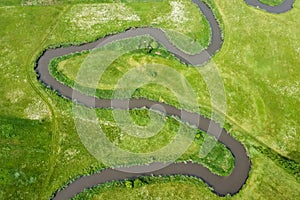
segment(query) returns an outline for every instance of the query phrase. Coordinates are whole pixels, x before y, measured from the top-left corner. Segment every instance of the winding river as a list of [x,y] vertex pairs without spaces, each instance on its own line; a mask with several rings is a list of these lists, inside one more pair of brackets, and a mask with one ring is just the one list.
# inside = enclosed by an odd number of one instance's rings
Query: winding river
[[274,13],[278,14],[286,12],[292,9],[293,7],[294,0],[287,0],[283,1],[283,3],[279,5],[275,6],[273,6],[267,5],[263,3],[258,0],[245,0],[246,3],[252,6],[257,7],[271,13]]
[[[170,163],[166,166],[155,171],[146,170],[157,166],[164,165],[164,163],[153,163],[150,165],[128,167],[129,170],[142,173],[132,173],[110,168],[91,175],[81,177],[71,183],[61,190],[57,191],[53,199],[59,200],[68,199],[88,188],[107,182],[115,180],[122,180],[141,176],[158,175],[174,175],[179,174],[198,177],[213,188],[214,192],[221,196],[228,194],[232,195],[238,192],[242,187],[247,179],[251,165],[251,162],[243,145],[232,137],[221,127],[216,123],[197,114],[185,110],[181,110],[166,104],[142,98],[143,99],[130,99],[129,106],[131,109],[144,107],[149,108],[156,104],[160,104],[165,110],[166,114],[181,117],[183,112],[185,118],[183,120],[214,136],[218,136],[218,141],[224,144],[231,152],[235,159],[234,169],[231,174],[225,177],[214,174],[201,165],[189,162],[185,163]],[[163,45],[166,49],[177,57],[183,62],[193,65],[201,65],[208,61],[222,46],[222,34],[219,25],[210,8],[204,2],[197,0],[192,0],[204,15],[209,23],[212,32],[210,44],[206,49],[194,55],[190,55],[183,52],[173,45],[168,39],[162,30],[154,28],[140,28],[130,29],[122,33],[107,36],[96,41],[78,46],[72,46],[46,50],[38,60],[37,65],[35,69],[41,82],[50,87],[66,98],[73,100],[74,98],[79,102],[89,107],[104,108],[111,108],[111,100],[97,98],[83,94],[61,83],[51,76],[48,67],[51,59],[68,54],[92,49],[103,46],[111,42],[118,40],[137,36],[150,35]],[[277,13],[286,11],[288,7],[292,7],[292,0],[287,0],[283,5],[270,8],[268,7],[262,7],[258,0],[245,0],[248,4],[260,7],[268,11]],[[122,100],[117,100],[121,102],[116,105],[122,105]],[[119,110],[123,107],[117,107]]]

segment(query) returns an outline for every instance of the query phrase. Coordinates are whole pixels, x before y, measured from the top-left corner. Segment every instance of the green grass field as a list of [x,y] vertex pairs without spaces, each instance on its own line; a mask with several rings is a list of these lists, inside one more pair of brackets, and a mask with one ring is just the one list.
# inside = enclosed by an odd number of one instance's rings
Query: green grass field
[[260,2],[261,2],[268,5],[272,6],[276,6],[281,4],[285,1],[283,0],[260,0]]
[[[150,25],[179,31],[197,41],[201,46],[207,44],[209,36],[205,21],[199,22],[200,15],[189,1],[183,1],[194,16],[182,24],[168,23],[166,12],[171,12],[172,6],[167,2],[121,4],[127,19],[107,19],[103,21],[90,21],[93,17],[98,16],[97,9],[105,9],[106,5],[84,4],[67,4],[68,1],[53,1],[56,5],[48,6],[19,6],[24,2],[11,0],[0,2],[0,26],[4,28],[0,29],[0,85],[0,108],[1,112],[0,125],[1,140],[0,144],[0,199],[49,199],[54,192],[78,176],[92,173],[104,167],[83,146],[77,134],[72,116],[72,103],[39,83],[34,72],[34,62],[43,49],[61,44],[79,43],[91,41],[110,33],[121,32],[131,26],[145,26]],[[299,171],[296,166],[294,173],[284,167],[286,162],[274,159],[269,154],[260,152],[257,147],[269,147],[272,155],[280,155],[295,161],[299,165],[300,159],[299,138],[300,122],[298,105],[300,100],[299,83],[300,72],[299,68],[300,44],[299,11],[300,3],[296,0],[293,10],[277,16],[246,5],[242,0],[227,1],[215,0],[214,4],[219,12],[217,16],[221,17],[224,36],[223,48],[213,59],[221,73],[226,91],[228,112],[226,113],[227,127],[228,131],[246,146],[252,161],[252,169],[246,185],[234,198],[243,199],[266,199],[270,198],[287,199],[297,199],[300,194]],[[116,186],[100,186],[99,192],[92,192],[94,199],[104,198],[125,197],[138,200],[143,196],[151,198],[161,198],[166,199],[172,194],[185,198],[201,199],[210,197],[218,199],[202,181],[184,180],[178,181],[162,181],[158,183],[154,180],[138,188],[124,188],[123,182]],[[175,60],[136,54],[136,59],[141,60],[143,56],[147,59],[165,63],[181,69],[184,74],[196,83],[199,78],[194,75],[193,69],[186,68]],[[198,100],[201,106],[210,111],[209,98],[205,92],[198,94]],[[86,20],[80,21],[79,13],[85,14],[87,9],[91,12],[85,16]],[[195,143],[190,151],[197,152],[198,147]],[[142,120],[137,123],[147,123],[147,116]],[[190,159],[189,154],[184,154],[183,159]],[[151,11],[157,9],[156,13]],[[102,110],[98,112],[109,112]]]
[[[111,143],[122,149],[136,153],[149,153],[157,151],[171,143],[177,134],[181,133],[185,138],[191,136],[195,138],[184,154],[177,159],[177,161],[186,161],[190,160],[202,164],[208,168],[214,173],[222,175],[229,175],[234,165],[234,158],[228,149],[223,144],[218,143],[207,156],[203,158],[199,156],[200,149],[206,136],[206,133],[181,123],[176,119],[171,117],[164,117],[157,113],[143,109],[135,109],[129,112],[133,121],[125,120],[126,121],[121,121],[114,119],[114,115],[119,115],[122,119],[126,119],[126,111],[115,111],[118,113],[113,113],[112,110],[101,109],[97,110],[97,114],[101,128]],[[163,155],[159,154],[160,156],[155,161],[168,161],[172,154],[176,154],[176,150],[175,152],[169,152]],[[133,127],[133,123],[141,127]],[[208,136],[210,140],[214,140],[213,138]],[[180,132],[183,131],[184,135]]]
[[[254,30],[249,28],[250,22],[242,24],[240,19],[234,19],[246,32],[242,35],[236,32],[235,36],[238,41],[243,41],[245,45],[232,44],[225,40],[224,49],[230,49],[235,52],[238,58],[241,53],[243,59],[236,61],[227,55],[224,55],[223,51],[216,55],[214,62],[222,72],[227,95],[227,100],[229,103],[227,116],[233,119],[253,136],[262,142],[266,143],[272,137],[275,143],[269,146],[284,155],[293,159],[298,159],[297,153],[300,149],[295,142],[288,142],[294,139],[299,142],[296,136],[296,127],[298,119],[293,107],[299,101],[298,76],[299,71],[296,67],[297,57],[297,49],[289,50],[287,44],[294,42],[285,37],[285,42],[283,46],[280,42],[268,42],[260,44],[260,41],[264,41],[268,37],[279,40],[284,34],[283,28],[277,31],[273,28],[275,33],[271,36],[269,32],[266,36],[263,28]],[[158,56],[154,53],[148,55],[142,52],[138,52],[134,54],[128,54],[116,60],[103,74],[97,87],[100,91],[98,96],[101,98],[110,98],[118,80],[127,72],[134,68],[148,64],[161,64],[172,67],[181,73],[188,80],[198,97],[199,105],[205,107],[209,107],[210,100],[205,83],[196,68],[185,66],[169,55],[167,60],[162,56]],[[72,85],[82,64],[87,57],[87,53],[82,55],[75,56],[58,63],[57,69],[53,71],[58,72],[58,79],[67,84]],[[176,97],[168,90],[162,87],[150,85],[141,88],[136,95],[166,102],[172,105],[176,104]],[[274,26],[279,25],[280,21],[277,16],[270,15],[271,19],[274,18],[270,23]],[[267,49],[266,45],[275,48],[278,56],[276,57],[274,50],[261,53],[259,50]],[[284,117],[286,109],[290,112],[288,116],[296,116],[291,118]],[[88,82],[83,86],[90,87],[94,87]],[[292,57],[287,61],[281,62],[286,57]],[[298,30],[292,30],[292,36],[296,34]],[[250,41],[256,45],[253,51]],[[279,105],[284,102],[285,109]],[[249,35],[256,38],[251,41]],[[250,91],[257,91],[249,96]],[[230,76],[236,72],[240,72],[234,76]],[[231,36],[230,40],[236,41]],[[254,25],[258,25],[253,19]],[[254,33],[260,30],[260,34]],[[268,116],[272,119],[268,122]],[[240,111],[239,107],[245,108]],[[245,70],[238,70],[239,67]],[[238,48],[243,49],[238,52]],[[160,75],[158,69],[157,76]],[[267,26],[267,20],[264,25]]]
[[[102,185],[86,191],[76,196],[74,199],[91,199],[95,200],[104,199],[117,199],[121,198],[128,199],[164,199],[168,200],[177,199],[243,199],[270,199],[274,198],[274,193],[276,193],[276,199],[297,199],[300,193],[298,188],[299,184],[295,183],[294,177],[288,174],[271,160],[265,159],[265,156],[259,153],[254,153],[255,155],[252,161],[252,166],[253,170],[247,183],[239,193],[232,197],[229,196],[221,198],[212,192],[210,190],[203,182],[193,178],[180,177],[164,178],[163,177],[146,179],[141,178],[142,184],[136,184],[137,186],[129,189],[125,182],[119,182]],[[135,183],[135,180],[130,180],[131,182]]]
[[[119,85],[118,81],[127,73],[131,73],[136,69],[141,69],[139,76],[155,73],[157,81],[152,81],[148,84],[137,89],[132,95],[136,98],[143,97],[154,100],[167,103],[179,107],[189,108],[189,103],[194,104],[190,102],[189,96],[184,96],[185,93],[178,84],[179,82],[175,81],[180,77],[174,77],[174,85],[177,87],[168,88],[168,83],[161,81],[168,69],[160,66],[168,67],[174,69],[182,75],[190,84],[195,94],[200,98],[205,98],[209,96],[209,92],[202,77],[198,70],[193,67],[189,67],[179,62],[162,47],[158,49],[154,49],[152,53],[147,53],[141,50],[126,54],[117,59],[108,67],[104,71],[97,85],[97,90],[94,95],[102,99],[109,99],[113,98],[115,89],[121,90],[125,90],[130,87],[127,85]],[[77,77],[79,72],[81,73],[85,70],[90,71],[94,71],[98,69],[102,69],[102,63],[96,63],[93,67],[85,66],[84,62],[89,62],[90,58],[89,54],[83,53],[68,58],[69,56],[54,59],[50,68],[54,77],[61,82],[71,87],[75,84],[79,84],[82,92],[88,94],[94,92],[89,88],[96,88],[93,82]],[[103,55],[102,50],[98,53],[93,53],[93,57],[98,57]],[[178,105],[182,102],[186,102],[186,105]],[[181,96],[180,103],[177,95]],[[205,100],[209,103],[210,99],[205,99]],[[170,89],[176,90],[173,93]],[[160,55],[157,55],[158,51]]]
[[[116,21],[114,25],[108,21],[95,22],[89,36],[86,31],[90,24],[80,24],[74,16],[76,12],[100,7],[96,5],[57,5],[49,7],[31,6],[19,6],[17,1],[13,3],[18,6],[1,7],[1,24],[2,29],[1,33],[1,84],[6,86],[0,88],[2,95],[0,99],[1,109],[1,167],[1,184],[0,199],[47,199],[59,188],[81,174],[88,174],[105,167],[91,156],[81,143],[75,129],[72,117],[72,104],[58,96],[52,91],[41,85],[37,80],[33,69],[35,60],[42,50],[50,46],[61,44],[79,43],[101,37],[112,32],[119,32],[131,26],[151,25],[177,29],[184,28],[174,23],[169,23],[162,17],[157,25],[154,20],[162,13],[156,12],[155,15],[149,12],[149,3],[142,4],[136,3],[126,5],[120,4],[121,9],[125,6],[129,16],[134,10],[141,19],[136,21],[121,19]],[[200,36],[199,30],[204,30],[198,22],[200,15],[194,6],[187,1],[186,6],[191,6],[195,11],[195,17],[186,26],[194,22],[197,32],[191,32],[186,28],[185,34]],[[167,2],[159,3],[153,3],[153,7],[164,7],[171,11],[171,5]],[[194,155],[187,155],[186,159],[191,159]],[[99,5],[104,9],[109,5]],[[209,33],[205,39],[209,39]],[[143,8],[147,11],[138,10]],[[228,162],[230,167],[233,163]],[[21,125],[27,123],[28,126]],[[198,38],[202,40],[203,36]],[[2,2],[4,6],[6,2]],[[196,149],[199,147],[191,147]]]

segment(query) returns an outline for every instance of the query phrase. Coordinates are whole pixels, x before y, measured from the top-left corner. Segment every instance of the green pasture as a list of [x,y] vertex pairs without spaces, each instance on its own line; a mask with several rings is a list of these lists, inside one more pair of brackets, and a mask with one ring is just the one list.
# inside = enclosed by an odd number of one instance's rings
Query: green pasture
[[[35,61],[45,48],[61,45],[78,44],[92,41],[108,34],[121,32],[130,27],[148,26],[159,27],[184,34],[204,47],[208,44],[210,34],[206,22],[193,4],[186,0],[181,2],[188,18],[176,18],[185,20],[170,21],[173,6],[169,1],[140,3],[136,2],[116,4],[96,4],[100,1],[80,1],[87,4],[78,4],[79,0],[67,5],[70,1],[34,2],[6,0],[0,3],[0,84],[0,109],[1,113],[0,124],[0,199],[49,199],[54,192],[79,176],[90,174],[106,167],[92,156],[82,144],[74,125],[72,103],[38,82],[34,69]],[[300,3],[296,0],[292,11],[279,15],[270,14],[245,4],[243,0],[224,1],[220,0],[210,1],[221,23],[224,37],[223,47],[202,70],[208,72],[213,62],[218,68],[225,86],[227,105],[226,120],[226,128],[234,137],[245,145],[251,159],[252,165],[249,178],[240,192],[232,198],[245,199],[273,198],[282,199],[295,199],[299,196],[300,128],[299,105],[300,97],[299,87],[300,25]],[[137,187],[126,188],[126,182],[117,182],[114,188],[110,184],[98,187],[95,191],[80,194],[87,198],[95,198],[114,199],[121,196],[132,199],[149,198],[161,198],[166,199],[172,194],[185,198],[203,199],[208,197],[218,198],[202,181],[179,177],[176,181],[153,179]],[[137,52],[120,57],[122,70],[126,70],[125,63],[156,62],[172,67],[184,75],[195,89],[201,113],[208,115],[211,110],[210,98],[200,77],[193,67],[187,67],[160,49],[162,56],[144,52]],[[226,174],[232,165],[232,157],[221,144],[206,160],[200,160],[197,153],[203,136],[193,142],[188,152],[179,159],[186,160],[190,159],[204,164],[217,173]],[[164,92],[160,100],[178,106],[168,90],[156,92],[157,85],[150,85],[135,95],[159,98],[160,92]],[[167,118],[167,126],[162,133],[165,139],[153,138],[156,148],[167,143],[174,133],[170,128],[181,123],[171,118]],[[134,111],[130,114],[136,123],[144,126],[149,123],[149,118],[141,111]],[[107,123],[107,133],[113,140],[119,137],[120,133],[114,130],[114,121],[103,117],[102,124]],[[127,143],[130,137],[126,136],[120,143],[124,148],[148,151],[150,146],[132,146]],[[72,72],[65,66],[58,65],[72,81]],[[71,57],[69,62],[76,67],[82,57]],[[113,13],[110,18],[97,19],[102,16],[100,10]],[[123,71],[116,71],[117,65],[113,64],[110,73],[120,76]],[[99,110],[103,114],[112,112],[109,110]],[[172,38],[174,44],[181,35]],[[105,87],[112,87],[107,81]],[[218,164],[226,160],[224,165]],[[157,139],[162,143],[156,144]],[[267,149],[262,151],[259,147]]]
[[283,0],[258,0],[261,2],[268,5],[272,6],[276,6],[281,4],[285,1]]

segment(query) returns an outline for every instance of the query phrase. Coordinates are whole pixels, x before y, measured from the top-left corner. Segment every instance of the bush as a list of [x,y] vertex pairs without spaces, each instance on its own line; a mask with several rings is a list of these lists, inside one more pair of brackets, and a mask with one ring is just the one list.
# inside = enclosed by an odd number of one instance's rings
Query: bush
[[140,179],[135,179],[133,185],[134,188],[142,187],[144,184]]
[[133,186],[133,184],[131,180],[126,180],[125,183],[126,188],[132,188]]

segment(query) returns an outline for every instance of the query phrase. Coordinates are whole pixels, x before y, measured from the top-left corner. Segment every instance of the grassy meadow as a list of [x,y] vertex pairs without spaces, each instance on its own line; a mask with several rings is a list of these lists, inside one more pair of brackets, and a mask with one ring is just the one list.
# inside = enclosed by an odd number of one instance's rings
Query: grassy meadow
[[[250,22],[240,22],[247,17],[232,17],[224,18],[224,23],[228,23],[224,34],[236,33],[228,36],[229,39],[225,40],[223,48],[213,59],[214,64],[217,65],[221,73],[226,91],[226,96],[228,103],[227,116],[232,119],[252,136],[281,154],[289,158],[299,161],[299,140],[297,136],[298,123],[297,110],[292,108],[299,102],[299,93],[298,84],[299,71],[297,68],[297,55],[299,51],[297,48],[297,39],[289,39],[286,35],[291,32],[290,37],[296,36],[297,29],[292,31],[279,25],[281,15],[271,15],[260,11],[254,10],[255,14],[253,18],[257,15],[257,19]],[[182,74],[191,85],[198,98],[199,105],[205,107],[210,107],[210,98],[205,83],[199,74],[198,70],[190,66],[188,67],[163,51],[163,49],[159,49],[152,53],[137,52],[127,54],[119,58],[110,65],[102,75],[97,87],[100,98],[110,98],[119,79],[127,72],[135,68],[149,64],[162,64],[173,68]],[[80,54],[64,60],[53,66],[54,75],[61,81],[67,84],[72,85],[83,62],[88,58],[88,54]],[[174,95],[166,88],[152,85],[148,85],[143,87],[133,95],[141,96],[179,106]],[[252,29],[248,25],[263,27],[258,22],[260,12],[265,18],[269,16],[271,25],[279,27],[277,33],[273,26],[273,32],[264,33],[266,28]],[[242,11],[251,14],[252,9],[245,5]],[[229,21],[240,25],[231,28]],[[275,41],[264,41],[268,38],[274,38]],[[199,68],[203,71],[210,67],[209,63],[206,68]],[[268,44],[272,50],[264,52],[268,47]],[[94,87],[88,83],[84,87]],[[290,24],[295,18],[291,15]],[[264,26],[270,24],[266,19]],[[267,144],[272,138],[273,144]],[[157,76],[164,76],[157,71]],[[239,31],[240,29],[244,30],[243,35]],[[157,56],[157,51],[163,56]],[[279,42],[283,38],[285,43]],[[285,60],[286,56],[292,59]],[[292,50],[288,44],[293,45]],[[236,55],[233,60],[233,54]],[[251,43],[255,44],[254,48]],[[237,109],[240,107],[244,109]]]
[[[48,47],[60,44],[80,43],[94,40],[112,32],[120,32],[131,26],[140,26],[151,25],[182,30],[182,24],[171,23],[162,15],[163,11],[152,14],[146,12],[150,4],[153,8],[164,7],[171,12],[172,6],[167,2],[147,3],[119,4],[109,11],[114,12],[119,9],[123,10],[129,18],[108,19],[93,22],[93,27],[90,23],[78,22],[79,16],[73,16],[80,11],[84,12],[88,9],[92,9],[97,17],[97,9],[104,9],[111,4],[101,5],[90,4],[86,5],[82,4],[78,5],[56,4],[52,6],[19,6],[19,1],[1,2],[0,14],[3,19],[0,23],[2,28],[1,33],[0,83],[5,87],[0,87],[1,95],[0,101],[1,107],[1,158],[0,199],[48,199],[53,193],[71,180],[82,174],[89,174],[106,166],[94,159],[82,144],[76,132],[72,115],[72,103],[60,97],[54,92],[40,84],[37,80],[34,70],[34,63],[42,51]],[[195,18],[188,20],[187,26],[194,22],[196,29],[194,33],[185,28],[185,34],[199,35],[198,30],[204,30],[205,26],[198,22],[201,16],[199,12],[195,12]],[[192,10],[197,11],[192,4],[187,1],[183,4]],[[195,158],[195,155],[185,155],[187,159]],[[232,168],[232,163],[228,162],[228,169]],[[90,35],[86,35],[88,27]],[[209,38],[209,33],[206,37],[207,42]],[[195,151],[200,147],[194,146]],[[213,154],[210,159],[215,159]],[[200,41],[204,37],[198,37]]]
[[[74,198],[75,200],[84,199],[100,200],[101,199],[163,199],[169,200],[176,199],[176,200],[183,199],[248,199],[274,199],[274,193],[276,193],[276,199],[297,199],[300,193],[299,188],[299,183],[295,183],[294,177],[286,173],[286,171],[276,165],[272,160],[266,159],[264,155],[256,152],[251,154],[253,155],[252,162],[252,171],[246,185],[243,188],[239,193],[233,196],[219,197],[211,191],[209,187],[199,180],[191,177],[184,177],[180,176],[172,177],[153,177],[146,179],[142,178],[133,180],[128,180],[123,182],[115,182],[102,185],[85,191]],[[132,187],[128,187],[128,181],[130,182]],[[136,182],[141,184],[133,184]]]
[[[49,199],[55,191],[80,175],[92,173],[105,167],[92,156],[82,144],[74,126],[72,103],[57,94],[37,81],[34,69],[36,59],[44,49],[61,44],[76,44],[92,41],[107,34],[121,32],[129,27],[146,26],[160,27],[177,31],[195,40],[202,46],[208,45],[209,37],[209,29],[205,21],[196,8],[187,0],[182,1],[184,14],[170,22],[173,7],[169,1],[119,4],[95,4],[103,1],[66,0],[36,1],[5,0],[0,2],[0,37],[0,94],[0,138],[0,199]],[[231,134],[245,145],[251,158],[252,167],[248,181],[239,193],[231,198],[244,199],[266,199],[270,198],[285,199],[297,199],[300,194],[299,172],[300,152],[299,126],[300,121],[298,104],[300,100],[299,84],[300,30],[300,2],[296,0],[294,8],[285,14],[277,15],[270,14],[247,5],[241,0],[225,1],[221,0],[207,1],[212,2],[220,17],[224,34],[224,44],[219,53],[214,56],[212,62],[217,65],[223,79],[227,99],[226,128]],[[210,191],[209,187],[199,180],[180,178],[151,178],[145,183],[133,188],[126,188],[126,181],[107,184],[81,194],[86,199],[113,199],[123,197],[134,199],[167,198],[174,194],[173,199],[191,199],[220,198]],[[197,93],[199,105],[209,111],[211,108],[210,99],[200,78],[191,67],[186,67],[171,57],[167,59],[162,56],[147,55],[138,52],[133,55],[126,55],[120,59],[124,65],[119,65],[125,69],[125,63],[157,62],[172,66],[190,80]],[[188,152],[179,159],[191,159],[196,162],[209,163],[211,170],[222,174],[231,169],[232,157],[221,144],[206,160],[197,160],[197,153],[201,139],[194,141]],[[107,132],[115,141],[121,134],[114,130],[115,122],[107,117],[102,119],[103,126],[107,124]],[[131,115],[141,126],[150,122],[142,111],[133,111]],[[159,98],[154,85],[153,88],[147,87],[142,94]],[[122,147],[134,150],[126,141],[132,141],[127,135],[120,143]],[[173,133],[166,127],[162,132],[165,139],[170,139]],[[97,10],[115,13],[111,18],[100,18],[102,13]],[[157,145],[165,145],[164,140],[160,140],[159,135],[152,141]],[[286,159],[297,167],[293,170],[285,167]],[[163,98],[173,103],[169,92],[165,91]],[[180,124],[169,118],[169,128]],[[268,147],[270,153],[261,152],[258,147]],[[105,116],[109,116],[110,110],[98,110]],[[72,79],[71,69],[64,68],[66,74]],[[137,150],[148,151],[147,146],[142,147]],[[76,66],[76,60],[73,56],[70,61]],[[282,156],[278,160],[269,155]],[[217,160],[221,163],[214,165],[210,163]],[[174,44],[179,36],[173,36]],[[50,6],[41,6],[44,4],[53,4]],[[156,144],[157,139],[162,143]]]
[[258,0],[261,2],[267,5],[274,6],[276,6],[281,4],[285,1],[283,0]]

